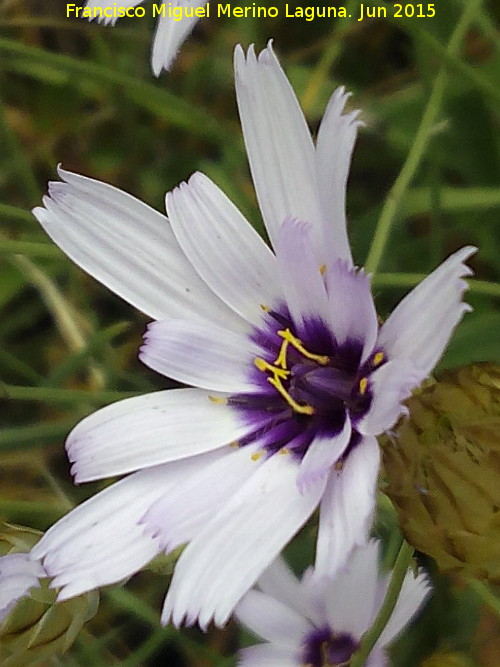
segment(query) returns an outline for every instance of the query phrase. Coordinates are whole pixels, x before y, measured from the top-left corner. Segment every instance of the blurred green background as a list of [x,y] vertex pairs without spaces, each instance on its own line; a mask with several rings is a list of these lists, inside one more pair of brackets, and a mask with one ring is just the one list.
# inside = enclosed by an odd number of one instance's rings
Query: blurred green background
[[[147,320],[78,269],[48,240],[29,211],[40,202],[57,164],[126,189],[162,212],[165,192],[201,169],[219,184],[259,230],[263,230],[249,175],[236,108],[232,71],[232,53],[235,42],[262,48],[270,37],[302,103],[313,132],[317,127],[327,99],[338,84],[352,91],[351,108],[361,108],[364,123],[355,149],[347,199],[350,237],[356,262],[374,271],[374,291],[379,312],[384,317],[407,290],[448,255],[466,243],[481,249],[471,263],[476,273],[467,299],[474,307],[457,332],[442,362],[443,369],[472,361],[499,360],[500,188],[500,52],[498,34],[500,7],[495,3],[465,0],[437,0],[435,18],[392,18],[357,21],[359,2],[345,0],[354,18],[305,20],[295,19],[212,18],[200,22],[182,49],[172,71],[156,80],[150,72],[149,58],[154,22],[149,11],[146,19],[122,19],[114,29],[66,17],[66,3],[59,0],[0,0],[0,393],[0,518],[43,530],[76,503],[103,487],[102,483],[73,488],[62,446],[67,432],[83,415],[124,396],[166,386],[164,380],[137,362],[137,351]],[[202,667],[232,665],[241,632],[231,624],[226,631],[176,631],[159,627],[159,612],[168,579],[145,571],[124,588],[115,587],[103,593],[99,611],[58,665],[162,665]],[[473,592],[436,574],[437,593],[417,625],[395,647],[396,667],[498,667],[500,651],[499,623]],[[291,547],[291,557],[299,568],[306,563],[312,541],[309,527]],[[396,529],[392,514],[381,515],[382,533],[394,536]],[[399,205],[393,212],[387,206],[389,190]],[[392,2],[374,2],[393,14]]]

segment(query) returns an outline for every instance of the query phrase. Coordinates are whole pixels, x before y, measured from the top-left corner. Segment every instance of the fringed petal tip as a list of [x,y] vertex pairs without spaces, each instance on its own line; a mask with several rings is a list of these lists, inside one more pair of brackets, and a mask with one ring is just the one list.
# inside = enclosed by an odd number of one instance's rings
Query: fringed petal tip
[[341,85],[336,88],[332,94],[326,110],[333,112],[334,110],[337,115],[341,117],[342,121],[348,125],[364,126],[364,122],[358,119],[361,109],[354,109],[345,113],[345,106],[347,102],[352,95],[352,92],[346,90],[345,86]]
[[168,605],[166,601],[162,611],[160,622],[162,626],[173,625],[178,630],[184,627],[192,627],[196,624],[198,612],[186,610],[184,612],[180,612],[172,607],[171,605]]

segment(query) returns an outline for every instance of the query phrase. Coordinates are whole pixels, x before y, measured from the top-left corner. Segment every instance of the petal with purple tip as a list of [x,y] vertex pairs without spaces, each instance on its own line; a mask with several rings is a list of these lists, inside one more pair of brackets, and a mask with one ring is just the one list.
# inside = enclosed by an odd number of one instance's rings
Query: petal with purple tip
[[356,270],[343,260],[337,260],[327,271],[325,276],[330,308],[330,321],[332,330],[339,345],[344,345],[349,339],[359,342],[363,348],[361,361],[364,361],[373,349],[377,337],[378,327],[377,316],[371,292],[370,279],[362,270]]
[[327,322],[329,313],[327,294],[321,273],[321,268],[312,249],[311,240],[311,225],[291,218],[285,220],[277,236],[276,251],[281,279],[284,287],[287,304],[299,336],[314,337],[314,331],[318,321]]
[[351,421],[346,413],[343,427],[339,434],[333,437],[317,436],[309,446],[305,455],[301,462],[297,482],[298,489],[302,493],[322,478],[326,478],[330,472],[332,467],[341,457],[349,442],[351,435]]
[[406,412],[406,408],[401,403],[410,396],[412,390],[420,381],[420,374],[411,362],[405,359],[397,359],[388,362],[370,376],[368,387],[372,395],[372,400],[367,413],[356,424],[356,430],[365,435],[378,435],[393,426],[399,417]]
[[183,383],[209,390],[233,393],[255,391],[256,387],[249,378],[254,359],[261,352],[248,336],[229,331],[215,324],[201,324],[191,321],[171,320],[154,322],[149,325],[139,357],[149,367],[165,376]]

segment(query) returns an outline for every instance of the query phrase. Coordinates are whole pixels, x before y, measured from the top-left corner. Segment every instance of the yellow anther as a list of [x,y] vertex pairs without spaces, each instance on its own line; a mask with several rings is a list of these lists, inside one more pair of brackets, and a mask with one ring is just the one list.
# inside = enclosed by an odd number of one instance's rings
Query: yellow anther
[[251,455],[251,460],[255,462],[262,458],[263,454],[262,452],[256,452]]
[[208,397],[211,402],[220,404],[225,405],[227,405],[227,399],[223,397],[219,397],[210,395]]
[[377,353],[376,353],[373,359],[373,364],[374,366],[378,366],[384,359],[384,354],[383,352],[379,352]]
[[303,346],[301,341],[293,335],[289,329],[287,329],[278,331],[277,334],[290,344],[305,357],[314,361],[315,361],[321,365],[327,365],[330,360],[328,356],[324,355],[317,355],[306,350]]
[[284,369],[278,368],[267,362],[263,358],[255,357],[254,362],[255,366],[261,371],[268,372],[266,371],[273,373],[274,376],[282,379],[286,379],[290,372]]
[[240,447],[240,443],[238,441],[234,441],[230,443],[229,444],[230,447],[235,449]]
[[267,306],[264,304],[260,304],[260,308],[265,312],[270,312],[271,309]]
[[341,458],[342,459],[338,459],[334,465],[334,469],[337,471],[341,471],[343,469],[344,463],[343,459]]
[[282,447],[279,451],[278,453],[281,455],[287,455],[291,452],[285,447]]
[[286,355],[289,343],[289,341],[288,340],[284,340],[281,346],[279,354],[275,362],[275,365],[285,369],[287,368],[287,362]]
[[327,268],[325,263],[320,266],[320,274],[323,275],[325,274]]
[[276,377],[273,378],[269,377],[267,379],[270,384],[281,394],[286,401],[292,408],[296,412],[300,414],[313,415],[315,411],[313,407],[307,404],[306,405],[302,405],[295,401],[292,397],[286,390],[283,386],[280,380]]
[[359,383],[359,391],[361,395],[364,395],[366,392],[368,386],[368,382],[367,378],[362,378]]

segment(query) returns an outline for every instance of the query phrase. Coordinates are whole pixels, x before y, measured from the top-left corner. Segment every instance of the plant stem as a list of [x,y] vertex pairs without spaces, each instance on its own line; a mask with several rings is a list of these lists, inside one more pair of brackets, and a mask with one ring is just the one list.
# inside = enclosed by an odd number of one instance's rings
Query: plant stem
[[[373,285],[379,288],[396,288],[413,287],[427,277],[427,274],[398,272],[396,273],[382,273],[376,274],[373,278]],[[500,284],[476,279],[469,279],[468,281],[471,293],[480,294],[497,297],[500,297]]]
[[396,560],[387,592],[382,606],[371,629],[363,636],[360,648],[351,660],[350,667],[363,667],[370,653],[388,622],[394,610],[408,569],[411,564],[414,550],[406,541],[403,541]]
[[104,391],[106,390],[94,391],[49,387],[18,386],[2,384],[1,389],[4,398],[19,400],[52,401],[55,402],[74,403],[83,401],[91,403],[107,403],[138,395],[137,392],[113,391]]
[[[390,190],[385,201],[365,266],[368,272],[372,273],[376,272],[382,259],[389,237],[392,225],[401,205],[404,196],[419,166],[433,132],[437,116],[440,109],[447,80],[447,65],[443,65],[434,81],[432,89],[413,143],[402,169]],[[482,0],[471,0],[465,8],[452,34],[446,50],[448,54],[456,54],[467,31],[477,12]]]
[[64,256],[60,250],[55,246],[48,243],[40,242],[25,241],[21,240],[7,239],[0,235],[0,255],[9,254],[21,254],[33,257],[56,258],[63,258]]

